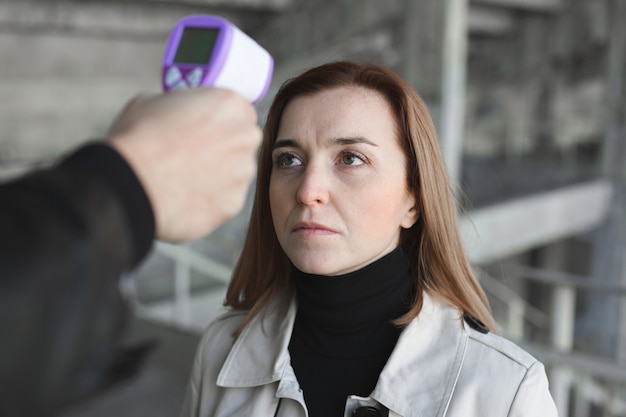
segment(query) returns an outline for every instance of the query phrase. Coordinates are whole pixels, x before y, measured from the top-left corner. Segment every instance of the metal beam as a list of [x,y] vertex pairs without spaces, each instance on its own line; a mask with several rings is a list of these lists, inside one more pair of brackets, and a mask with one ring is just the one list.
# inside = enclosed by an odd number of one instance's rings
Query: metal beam
[[133,0],[137,3],[161,3],[176,4],[198,6],[222,7],[235,8],[246,8],[279,11],[292,6],[293,4],[293,0]]
[[542,360],[546,365],[554,365],[570,367],[574,369],[578,372],[583,372],[589,374],[598,379],[626,382],[626,367],[614,361],[585,354],[568,352],[556,349],[548,349],[541,346],[526,343],[522,341],[516,341],[522,347]]
[[512,31],[515,26],[515,17],[511,11],[500,8],[475,5],[470,5],[468,19],[468,30],[470,34],[499,35]]
[[470,0],[472,4],[477,4],[501,7],[536,12],[555,12],[560,10],[564,5],[562,0]]
[[584,276],[558,271],[535,268],[506,262],[500,265],[500,269],[506,278],[521,279],[527,281],[533,281],[556,287],[568,287],[609,294],[617,296],[626,297],[626,285],[602,282],[598,282],[589,276]]
[[46,2],[30,0],[18,1],[0,1],[0,32],[37,35],[48,33],[64,33],[69,35],[105,38],[121,38],[134,40],[143,38],[149,40],[160,39],[164,40],[177,20],[190,14],[205,13],[217,14],[229,20],[245,31],[251,26],[255,26],[260,18],[264,16],[261,10],[239,7],[234,3],[223,6],[223,2],[213,2],[202,5],[183,2],[150,2],[146,1],[112,2],[99,1],[91,2],[66,2],[56,1]]
[[0,3],[0,31],[6,33],[14,33],[22,35],[39,35],[51,32],[73,34],[81,36],[125,38],[133,39],[139,37],[150,39],[159,38],[164,40],[177,19],[184,16],[189,10],[183,8],[159,7],[148,8],[145,4],[118,4],[106,5],[102,3],[69,4],[59,3],[42,3],[30,1],[17,3],[9,2]]
[[474,211],[460,219],[460,225],[465,245],[471,261],[478,264],[486,263],[507,257],[569,236],[573,236],[590,230],[597,226],[606,218],[614,189],[609,181],[600,180],[590,183],[563,188],[555,191],[513,200]]

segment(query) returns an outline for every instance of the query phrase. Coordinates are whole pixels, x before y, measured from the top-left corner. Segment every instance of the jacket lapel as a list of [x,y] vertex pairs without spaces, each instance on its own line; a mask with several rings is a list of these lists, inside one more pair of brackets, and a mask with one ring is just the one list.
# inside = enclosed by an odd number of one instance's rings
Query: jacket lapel
[[392,411],[402,416],[411,417],[439,417],[444,416],[455,387],[463,362],[468,341],[468,333],[464,328],[459,311],[441,303],[424,294],[424,304],[419,316],[404,329],[392,354],[380,377],[372,397]]
[[217,385],[223,387],[250,387],[264,385],[280,380],[290,361],[288,346],[292,332],[296,309],[295,300],[292,300],[285,309],[284,299],[281,298],[268,307],[265,312],[257,315],[236,340],[224,363],[217,379]]

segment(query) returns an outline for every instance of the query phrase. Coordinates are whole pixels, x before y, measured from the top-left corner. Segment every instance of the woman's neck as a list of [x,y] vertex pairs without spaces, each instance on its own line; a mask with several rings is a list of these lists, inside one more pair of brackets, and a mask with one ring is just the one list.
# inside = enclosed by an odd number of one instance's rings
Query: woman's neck
[[310,347],[322,354],[355,354],[355,347],[363,356],[381,351],[378,343],[373,343],[374,337],[383,336],[387,341],[398,331],[391,322],[408,311],[414,296],[414,285],[411,277],[409,260],[399,248],[361,269],[341,276],[322,276],[310,274],[295,270],[296,291],[298,304],[298,321]]

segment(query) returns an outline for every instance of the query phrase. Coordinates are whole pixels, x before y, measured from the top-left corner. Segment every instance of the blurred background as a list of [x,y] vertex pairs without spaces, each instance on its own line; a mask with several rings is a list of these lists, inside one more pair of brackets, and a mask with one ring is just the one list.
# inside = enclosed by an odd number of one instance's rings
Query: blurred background
[[[0,0],[0,181],[52,162],[82,142],[103,137],[116,112],[137,92],[160,92],[160,62],[170,28],[182,17],[192,14],[216,14],[229,19],[270,51],[277,63],[269,96],[256,106],[262,122],[273,93],[284,80],[314,65],[340,59],[378,62],[394,68],[410,82],[426,101],[437,124],[447,165],[459,195],[461,224],[467,250],[490,299],[501,333],[526,348],[546,364],[553,394],[561,416],[626,416],[626,0],[189,0]],[[205,239],[178,246],[158,243],[140,269],[124,279],[121,289],[127,296],[134,315],[128,340],[154,339],[159,343],[141,372],[132,379],[68,411],[67,416],[170,416],[178,414],[199,334],[221,307],[223,295],[247,226],[249,208]]]

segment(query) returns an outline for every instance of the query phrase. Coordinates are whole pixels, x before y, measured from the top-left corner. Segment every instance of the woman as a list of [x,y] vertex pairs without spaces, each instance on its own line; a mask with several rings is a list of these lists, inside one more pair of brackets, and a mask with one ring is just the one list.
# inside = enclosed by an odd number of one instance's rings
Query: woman
[[377,66],[339,62],[316,67],[282,85],[269,111],[260,156],[256,193],[245,244],[227,293],[226,304],[230,309],[208,327],[199,348],[183,410],[184,416],[347,416],[351,415],[428,416],[556,416],[542,364],[511,343],[489,332],[496,328],[484,294],[472,272],[459,237],[455,206],[439,149],[435,129],[425,105],[410,86],[390,70]]

